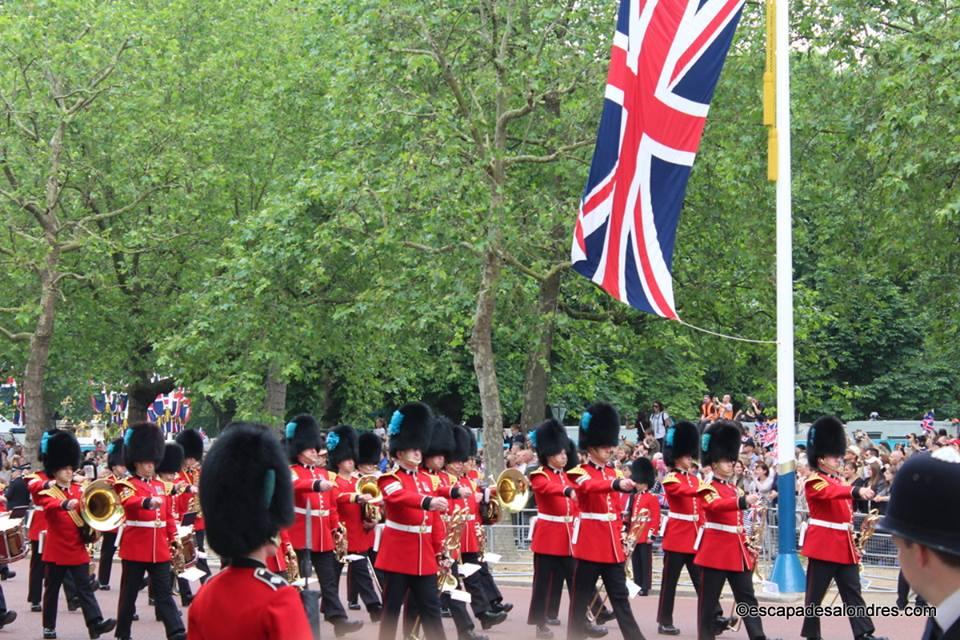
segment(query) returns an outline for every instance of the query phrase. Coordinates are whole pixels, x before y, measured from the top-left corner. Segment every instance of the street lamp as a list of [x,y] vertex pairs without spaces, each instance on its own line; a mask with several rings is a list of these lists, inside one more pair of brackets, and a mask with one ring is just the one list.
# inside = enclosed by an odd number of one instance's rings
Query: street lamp
[[553,417],[556,420],[562,425],[567,409],[565,405],[561,404],[550,405],[550,410]]

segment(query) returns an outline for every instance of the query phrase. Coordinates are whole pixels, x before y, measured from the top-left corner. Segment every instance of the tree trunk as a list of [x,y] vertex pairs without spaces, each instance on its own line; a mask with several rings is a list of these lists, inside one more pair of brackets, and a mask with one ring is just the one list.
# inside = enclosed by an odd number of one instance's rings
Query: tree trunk
[[473,355],[475,373],[477,378],[483,423],[484,460],[487,473],[496,476],[503,470],[504,464],[502,448],[503,432],[503,423],[492,338],[493,323],[496,300],[496,289],[501,267],[500,259],[494,249],[488,248],[484,254],[482,275],[471,337],[469,342]]
[[232,398],[228,398],[223,402],[222,406],[212,399],[208,397],[204,398],[209,404],[216,418],[217,434],[228,424],[233,421],[237,408],[237,402]]
[[141,380],[130,383],[128,390],[128,424],[131,425],[147,421],[147,409],[159,395],[170,393],[176,387],[173,378],[165,378],[157,381]]
[[552,350],[555,314],[557,309],[561,277],[560,270],[553,270],[540,285],[538,304],[538,310],[541,321],[537,338],[528,355],[525,373],[521,419],[521,427],[525,430],[531,429],[545,419],[549,370],[549,360]]
[[25,456],[29,462],[37,459],[36,453],[43,432],[51,427],[45,404],[44,393],[45,373],[49,358],[50,343],[53,335],[58,287],[58,274],[56,268],[60,258],[60,250],[58,246],[53,246],[46,259],[46,265],[40,274],[41,293],[40,302],[40,315],[30,341],[30,347],[24,380],[24,404],[26,427]]
[[271,363],[268,369],[265,381],[265,396],[263,409],[264,413],[273,418],[273,423],[279,425],[283,421],[286,409],[287,384],[280,377],[280,366],[276,363]]

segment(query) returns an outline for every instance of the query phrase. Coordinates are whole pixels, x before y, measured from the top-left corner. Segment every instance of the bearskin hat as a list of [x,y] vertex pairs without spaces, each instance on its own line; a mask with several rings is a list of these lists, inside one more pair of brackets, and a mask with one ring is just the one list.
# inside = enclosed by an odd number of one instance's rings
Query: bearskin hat
[[162,460],[164,455],[164,437],[162,432],[156,424],[148,422],[133,424],[124,431],[124,457],[125,465],[133,472],[135,462],[153,462],[158,465]]
[[447,457],[447,462],[464,462],[469,459],[471,449],[470,434],[467,428],[456,424],[453,428],[454,444],[454,448]]
[[467,427],[466,429],[468,432],[470,438],[469,457],[473,458],[477,457],[478,453],[478,444],[476,436],[473,429]]
[[830,416],[824,416],[817,419],[810,427],[807,436],[807,456],[811,466],[815,466],[818,458],[829,455],[834,456],[843,456],[847,447],[846,433],[843,424],[838,417]]
[[326,445],[328,452],[328,470],[337,471],[340,462],[351,459],[356,461],[358,456],[358,436],[356,430],[352,427],[348,425],[340,425],[331,430],[327,435],[326,440]]
[[701,438],[701,464],[708,465],[724,460],[735,462],[739,456],[741,440],[741,432],[738,426],[731,421],[719,420],[708,426]]
[[200,481],[200,498],[209,544],[218,554],[227,558],[235,558],[245,556],[269,541],[282,529],[292,524],[294,516],[292,481],[285,453],[275,435],[264,425],[246,423],[236,423],[221,433],[207,455]]
[[202,461],[204,450],[204,443],[203,438],[197,430],[193,429],[185,429],[175,436],[175,442],[181,445],[184,451],[185,458],[192,458],[198,461]]
[[107,466],[111,469],[116,466],[120,465],[124,465],[123,438],[115,438],[107,447]]
[[581,418],[579,430],[578,442],[580,450],[585,450],[591,447],[615,446],[619,445],[620,423],[619,414],[613,406],[607,403],[595,403],[588,408]]
[[577,445],[572,440],[568,438],[566,447],[567,455],[567,462],[564,468],[566,472],[580,465],[580,459]]
[[42,435],[41,447],[45,446],[45,452],[43,458],[43,467],[46,474],[52,477],[55,472],[66,467],[71,467],[75,470],[80,467],[81,453],[80,446],[75,436],[67,431],[55,430]]
[[179,444],[175,442],[170,442],[165,444],[163,458],[156,468],[156,473],[177,473],[181,471],[185,458],[184,448]]
[[356,462],[358,465],[363,464],[378,465],[381,459],[382,447],[382,441],[379,436],[372,432],[361,432],[358,437],[358,452]]
[[445,458],[452,453],[456,445],[453,429],[454,425],[449,419],[443,416],[433,418],[433,427],[430,442],[423,454],[424,459],[431,456],[443,455]]
[[295,463],[299,454],[304,450],[313,448],[320,450],[324,448],[324,442],[319,425],[313,416],[306,414],[300,414],[291,419],[286,425],[284,432],[288,453],[290,461]]
[[405,404],[395,411],[389,423],[388,432],[389,455],[395,456],[399,451],[413,449],[424,451],[430,444],[433,426],[433,417],[430,408],[425,404],[418,402]]
[[561,452],[567,450],[567,445],[569,438],[565,430],[558,421],[552,419],[548,419],[536,427],[530,434],[531,442],[536,450],[541,465],[546,467],[548,458]]
[[645,457],[640,457],[631,462],[631,480],[637,484],[646,484],[648,489],[652,489],[656,481],[656,474],[651,460]]
[[672,467],[677,459],[686,456],[690,456],[695,459],[699,457],[699,443],[700,435],[697,426],[688,421],[680,421],[666,430],[664,445],[664,460],[665,464]]

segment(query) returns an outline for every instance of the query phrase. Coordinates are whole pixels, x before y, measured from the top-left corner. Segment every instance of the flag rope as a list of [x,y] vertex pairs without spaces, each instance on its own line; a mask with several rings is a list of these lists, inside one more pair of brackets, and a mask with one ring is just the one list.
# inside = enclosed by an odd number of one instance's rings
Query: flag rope
[[677,321],[682,325],[701,332],[726,339],[748,343],[761,344],[766,344],[777,345],[777,340],[766,340],[746,338],[722,333],[699,327],[689,323],[677,317]]

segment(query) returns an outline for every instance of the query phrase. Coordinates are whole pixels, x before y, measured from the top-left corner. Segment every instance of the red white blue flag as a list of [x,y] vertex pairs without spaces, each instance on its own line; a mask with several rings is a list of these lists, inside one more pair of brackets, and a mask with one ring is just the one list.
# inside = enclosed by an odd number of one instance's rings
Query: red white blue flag
[[637,309],[676,320],[671,274],[675,235],[687,183],[705,124],[709,105],[740,17],[744,0],[621,0],[609,67],[604,103],[590,174],[583,193],[574,233],[571,257],[574,269],[600,286],[613,297]]

